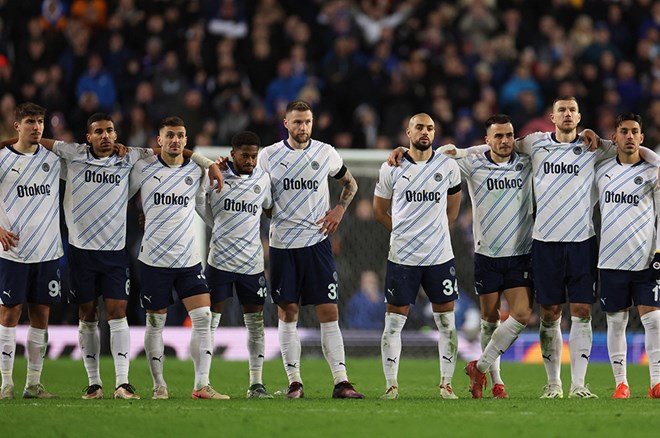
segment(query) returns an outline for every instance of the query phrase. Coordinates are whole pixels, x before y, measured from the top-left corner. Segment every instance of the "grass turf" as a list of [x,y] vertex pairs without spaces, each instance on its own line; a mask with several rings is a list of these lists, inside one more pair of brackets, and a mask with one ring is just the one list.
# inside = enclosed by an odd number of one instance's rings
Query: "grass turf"
[[[608,364],[590,364],[587,382],[600,399],[590,400],[567,399],[570,370],[566,365],[562,370],[566,398],[562,400],[542,400],[538,399],[545,381],[543,365],[503,364],[502,371],[510,400],[471,400],[467,391],[468,379],[463,372],[464,363],[458,363],[453,384],[460,400],[446,401],[438,398],[438,362],[430,359],[403,359],[399,373],[400,399],[392,401],[379,400],[385,385],[379,358],[349,360],[350,378],[366,396],[365,400],[331,400],[332,384],[328,367],[323,359],[303,358],[302,371],[305,384],[305,400],[288,400],[276,395],[274,400],[246,400],[247,363],[215,361],[211,379],[215,388],[233,397],[228,401],[191,400],[190,396],[193,378],[192,363],[170,360],[165,363],[165,375],[172,399],[165,401],[150,400],[151,380],[144,357],[132,361],[131,382],[144,400],[131,401],[110,399],[114,383],[112,359],[103,358],[101,364],[106,400],[80,400],[86,379],[82,362],[63,359],[45,362],[42,379],[46,389],[60,396],[55,400],[25,400],[19,397],[25,376],[26,359],[17,359],[15,366],[16,400],[0,401],[0,437],[11,437],[196,436],[322,437],[329,436],[381,437],[407,435],[414,437],[435,436],[539,436],[570,436],[627,434],[631,436],[656,436],[660,421],[657,413],[660,401],[647,399],[648,368],[629,364],[628,372],[633,398],[629,400],[612,400],[614,381]],[[287,383],[280,361],[265,363],[264,378],[267,388],[272,392],[285,388]]]

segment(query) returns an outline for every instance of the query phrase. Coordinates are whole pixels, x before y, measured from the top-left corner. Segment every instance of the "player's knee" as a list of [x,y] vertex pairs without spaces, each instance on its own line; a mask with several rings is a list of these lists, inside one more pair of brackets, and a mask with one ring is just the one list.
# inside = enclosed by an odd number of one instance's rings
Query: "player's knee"
[[571,309],[571,316],[576,317],[583,319],[591,319],[591,305],[573,305]]
[[511,318],[512,317],[521,324],[526,325],[528,324],[531,317],[532,311],[531,309],[517,309],[514,311],[513,309],[510,313]]
[[499,309],[495,308],[482,308],[481,311],[481,316],[482,320],[484,320],[490,323],[495,323],[499,321],[500,319],[500,313]]

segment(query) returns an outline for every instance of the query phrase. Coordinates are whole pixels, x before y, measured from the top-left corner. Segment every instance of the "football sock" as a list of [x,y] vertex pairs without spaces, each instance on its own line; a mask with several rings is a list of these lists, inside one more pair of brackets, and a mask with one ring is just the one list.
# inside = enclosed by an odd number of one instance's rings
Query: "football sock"
[[[493,323],[487,321],[482,319],[481,321],[480,328],[481,335],[480,340],[482,350],[482,354],[483,353],[491,339],[493,332],[500,326],[500,321]],[[493,361],[488,370],[493,384],[503,384],[500,374],[500,360],[499,356]]]
[[153,381],[154,387],[161,386],[167,386],[164,379],[163,372],[163,367],[165,358],[164,353],[164,344],[162,334],[167,315],[165,314],[147,313],[144,341],[145,351]]
[[39,384],[48,341],[48,336],[47,329],[40,329],[29,326],[27,333],[27,353],[28,361],[26,386],[30,386]]
[[14,384],[12,375],[16,348],[16,327],[7,327],[0,325],[0,370],[2,377],[2,386]]
[[211,337],[213,349],[215,349],[215,337],[217,329],[220,323],[222,314],[221,313],[213,312],[212,310],[211,315],[211,326],[210,324],[211,332]]
[[393,386],[398,386],[398,372],[400,360],[400,356],[402,347],[401,336],[401,332],[406,322],[407,317],[401,314],[386,312],[385,317],[385,325],[381,340],[381,350],[382,364],[386,382],[386,390]]
[[547,321],[541,320],[539,332],[540,342],[540,346],[548,380],[548,384],[556,384],[561,385],[560,371],[561,365],[561,360],[563,345],[562,335],[560,325],[561,318],[554,321]]
[[83,362],[88,378],[89,385],[97,385],[102,386],[102,381],[100,375],[100,366],[99,362],[100,356],[100,340],[98,330],[98,321],[87,322],[79,319],[79,327],[78,334]]
[[202,306],[188,312],[192,323],[192,329],[190,343],[190,352],[194,367],[195,377],[194,390],[196,391],[201,389],[209,384],[209,377],[211,364],[212,360],[211,333],[210,329],[211,325],[211,312],[209,306]]
[[296,382],[302,383],[300,370],[301,344],[297,332],[297,321],[288,323],[278,319],[278,335],[284,368],[288,378],[289,384]]
[[247,346],[249,357],[249,371],[250,385],[262,383],[262,375],[265,347],[265,342],[263,312],[257,312],[253,313],[248,313],[244,314],[244,321],[248,333]]
[[130,335],[127,317],[107,321],[110,328],[110,347],[114,362],[116,379],[115,388],[121,385],[129,382],[128,378],[130,362],[129,351],[130,353]]
[[649,363],[649,367],[651,384],[651,389],[660,382],[660,310],[654,310],[640,317],[645,330],[645,347]]
[[[493,366],[496,361],[499,362],[500,357],[513,343],[526,326],[517,321],[513,317],[509,316],[493,333],[491,339],[486,348],[483,352],[477,363],[477,367],[480,371],[484,372]],[[501,380],[498,382],[493,381],[493,384],[502,383]]]
[[455,325],[455,315],[453,311],[447,312],[433,313],[434,319],[439,331],[438,350],[439,348],[441,385],[446,385],[451,383],[455,368],[457,356],[457,333]]
[[571,359],[571,374],[572,380],[571,387],[580,387],[585,385],[586,374],[592,347],[592,334],[591,317],[585,318],[571,316],[571,326],[569,338],[569,348]]
[[320,323],[321,339],[322,349],[326,360],[330,367],[335,385],[341,382],[348,380],[347,372],[345,362],[345,353],[343,339],[339,326],[338,321],[330,321],[332,322]]
[[629,311],[620,312],[607,313],[606,317],[607,323],[607,345],[609,357],[616,385],[623,383],[628,384],[627,379],[627,371],[626,366],[627,352],[626,329],[629,317]]

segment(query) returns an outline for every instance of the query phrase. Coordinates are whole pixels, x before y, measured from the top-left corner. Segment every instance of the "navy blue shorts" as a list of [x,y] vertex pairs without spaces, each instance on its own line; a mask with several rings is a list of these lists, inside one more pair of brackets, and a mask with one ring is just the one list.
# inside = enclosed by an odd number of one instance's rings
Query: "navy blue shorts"
[[385,297],[387,303],[396,306],[402,306],[414,304],[418,295],[420,286],[423,288],[431,303],[439,304],[449,302],[458,299],[458,286],[455,271],[454,259],[439,265],[423,266],[408,266],[394,263],[388,260],[385,284]]
[[596,238],[593,237],[583,242],[545,242],[534,240],[532,248],[532,269],[534,281],[535,301],[541,305],[557,305],[565,303],[567,294],[569,303],[593,304],[596,300],[597,258],[597,247]]
[[150,266],[140,262],[141,281],[142,285],[141,298],[141,302],[143,307],[148,310],[158,310],[166,308],[174,302],[171,289],[175,289],[180,300],[191,296],[208,293],[208,288],[204,274],[200,263],[191,267],[183,268],[167,268]]
[[660,294],[658,290],[660,286],[657,287],[650,268],[640,271],[633,271],[600,269],[600,297],[601,309],[606,312],[617,312],[631,307],[633,304],[637,306],[641,305],[648,306],[660,307]]
[[271,295],[274,303],[286,302],[295,303],[299,302],[303,305],[313,304],[338,303],[338,276],[329,239],[324,240],[310,247],[291,249],[279,249],[271,247],[269,255],[271,275]]
[[531,255],[525,255],[495,258],[476,253],[474,253],[474,262],[475,290],[477,295],[482,295],[499,292],[518,287],[532,287],[531,264]]
[[217,269],[207,264],[205,273],[210,291],[212,304],[224,301],[233,296],[234,287],[238,298],[241,305],[254,304],[263,306],[267,292],[267,284],[264,272],[256,274],[244,274],[234,273]]
[[49,305],[59,303],[61,299],[61,291],[59,259],[44,262],[32,263],[22,263],[0,258],[0,303],[9,306],[26,303],[43,304]]
[[96,300],[100,294],[106,299],[128,300],[130,291],[130,279],[128,264],[128,256],[125,250],[111,251],[86,250],[69,245],[69,256],[71,289],[69,293],[69,302],[76,303],[85,303]]

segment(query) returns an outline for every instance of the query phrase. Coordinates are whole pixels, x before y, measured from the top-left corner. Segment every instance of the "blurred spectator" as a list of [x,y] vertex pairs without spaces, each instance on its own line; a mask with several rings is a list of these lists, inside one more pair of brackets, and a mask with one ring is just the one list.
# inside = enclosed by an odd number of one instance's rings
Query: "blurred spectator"
[[76,94],[79,100],[84,93],[92,93],[96,95],[99,109],[105,112],[110,112],[116,101],[116,90],[114,82],[111,75],[104,67],[102,57],[97,53],[92,53],[89,57],[87,70],[81,75],[76,86]]
[[376,330],[382,330],[384,326],[384,317],[386,309],[384,292],[381,289],[378,274],[370,270],[361,272],[360,286],[358,290],[353,293],[346,307],[345,316],[345,321],[348,328]]
[[239,11],[238,6],[234,0],[220,0],[217,2],[207,2],[214,7],[217,3],[217,10],[213,11],[209,11],[211,17],[208,22],[208,30],[210,34],[233,38],[242,38],[246,36],[248,31],[248,27],[245,19]]

